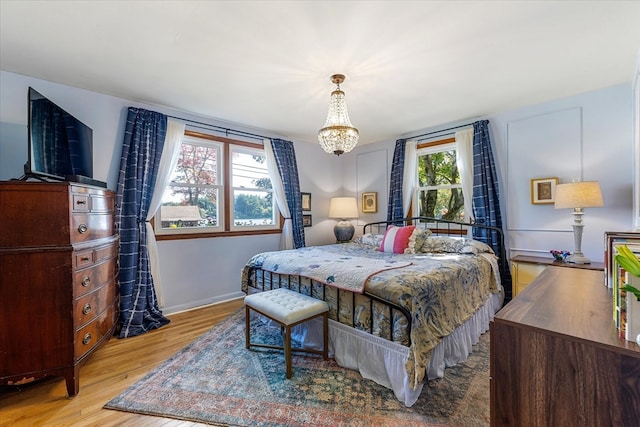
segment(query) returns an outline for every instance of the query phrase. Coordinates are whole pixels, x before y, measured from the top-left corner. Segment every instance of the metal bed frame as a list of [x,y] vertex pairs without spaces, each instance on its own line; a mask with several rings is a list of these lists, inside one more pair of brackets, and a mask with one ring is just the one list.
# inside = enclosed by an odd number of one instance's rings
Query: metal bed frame
[[[391,336],[381,336],[381,338],[411,346],[411,313],[404,307],[371,294],[366,291],[360,294],[338,289],[313,280],[295,275],[281,274],[262,270],[258,268],[251,268],[248,277],[248,288],[252,288],[258,291],[263,291],[285,287],[327,302],[327,292],[335,293],[336,307],[330,306],[329,318],[357,329],[364,330],[375,336],[373,315],[367,329],[356,322],[355,316],[356,296],[368,298],[370,314],[374,312],[374,304],[378,304],[387,310],[390,326]],[[412,217],[391,221],[384,221],[369,223],[363,226],[363,233],[382,234],[389,225],[414,225],[431,229],[432,235],[441,236],[467,236],[470,230],[479,230],[484,236],[485,243],[494,248],[500,248],[499,261],[501,274],[508,265],[505,254],[503,233],[500,228],[478,224],[471,224],[426,217]],[[406,320],[406,335],[402,334],[402,338],[395,335],[395,316],[399,312]],[[352,310],[351,325],[340,320],[341,305],[350,303]],[[351,300],[345,302],[345,298]]]

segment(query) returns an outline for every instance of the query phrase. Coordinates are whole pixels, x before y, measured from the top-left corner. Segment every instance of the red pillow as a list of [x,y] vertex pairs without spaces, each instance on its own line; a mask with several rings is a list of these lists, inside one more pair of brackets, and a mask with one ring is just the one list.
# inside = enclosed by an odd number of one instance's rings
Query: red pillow
[[409,244],[409,240],[415,228],[415,225],[400,227],[392,225],[387,228],[380,246],[377,250],[383,252],[403,254]]

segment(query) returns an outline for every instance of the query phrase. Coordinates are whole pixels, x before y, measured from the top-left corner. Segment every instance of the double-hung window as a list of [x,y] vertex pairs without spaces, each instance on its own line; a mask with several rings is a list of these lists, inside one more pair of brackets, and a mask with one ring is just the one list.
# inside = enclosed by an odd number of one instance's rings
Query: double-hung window
[[457,221],[464,221],[464,200],[462,190],[462,184],[456,161],[456,152],[455,141],[445,140],[419,144],[417,151],[418,160],[417,165],[416,189],[413,202],[414,210],[417,215]]
[[187,131],[184,136],[176,165],[172,173],[171,179],[164,192],[161,206],[155,216],[155,229],[158,236],[180,236],[204,237],[208,235],[280,232],[280,215],[273,196],[271,181],[268,176],[265,153],[262,145]]

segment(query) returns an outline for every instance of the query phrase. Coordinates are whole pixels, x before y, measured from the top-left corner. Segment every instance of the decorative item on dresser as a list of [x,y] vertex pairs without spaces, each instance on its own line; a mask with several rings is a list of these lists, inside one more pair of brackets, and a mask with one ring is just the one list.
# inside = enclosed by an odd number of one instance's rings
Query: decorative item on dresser
[[12,182],[0,182],[0,223],[3,227],[0,239],[0,384],[19,385],[50,376],[61,376],[65,378],[68,395],[73,396],[79,392],[79,370],[82,363],[114,334],[119,314],[118,269],[118,238],[114,221],[115,193],[102,188],[66,182]]

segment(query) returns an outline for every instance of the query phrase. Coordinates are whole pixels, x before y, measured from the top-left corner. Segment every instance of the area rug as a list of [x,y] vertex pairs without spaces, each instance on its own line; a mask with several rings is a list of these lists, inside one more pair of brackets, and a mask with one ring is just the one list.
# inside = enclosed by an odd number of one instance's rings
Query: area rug
[[[489,426],[489,333],[483,335],[466,363],[447,369],[444,378],[432,381],[425,386],[418,401],[409,409],[398,401],[392,391],[362,377],[358,372],[339,367],[333,360],[324,361],[321,356],[302,353],[293,355],[293,378],[286,380],[283,351],[260,348],[250,351],[244,348],[244,311],[241,309],[183,349],[121,394],[107,403],[104,408],[223,426],[299,427],[304,426]],[[277,344],[281,341],[280,328],[269,326],[257,319],[252,322],[252,341]]]

